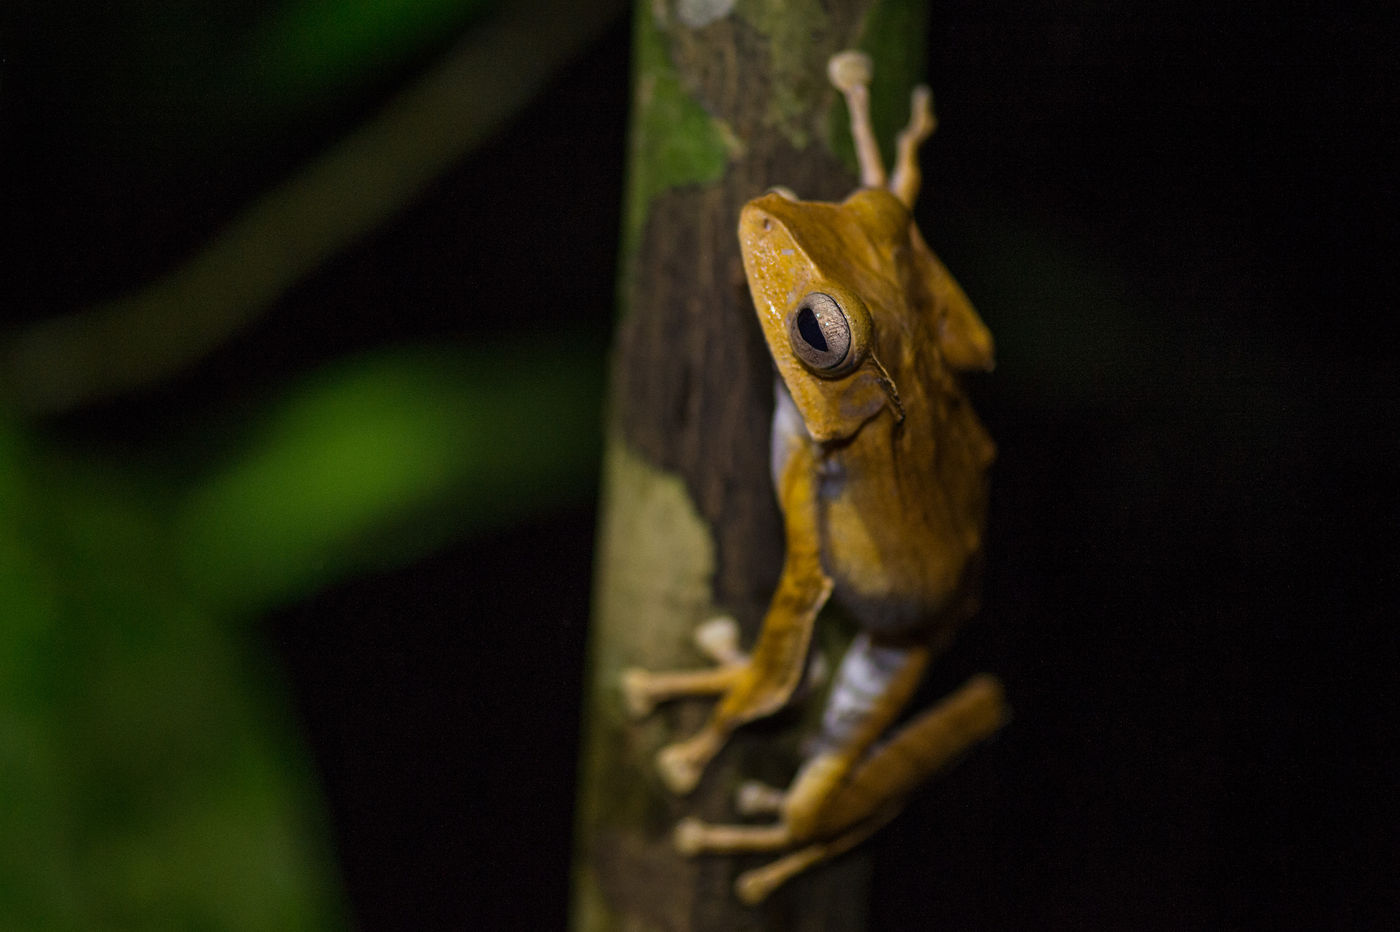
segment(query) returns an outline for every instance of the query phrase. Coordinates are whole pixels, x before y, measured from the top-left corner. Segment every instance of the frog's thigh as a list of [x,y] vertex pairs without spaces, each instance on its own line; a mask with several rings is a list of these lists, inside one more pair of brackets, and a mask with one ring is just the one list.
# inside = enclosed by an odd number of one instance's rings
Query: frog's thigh
[[1001,682],[991,675],[981,674],[970,678],[963,686],[901,728],[890,740],[874,749],[811,814],[814,823],[803,833],[812,836],[828,836],[871,818],[893,806],[896,810],[905,798],[924,781],[975,744],[991,736],[1006,722],[1009,712]]

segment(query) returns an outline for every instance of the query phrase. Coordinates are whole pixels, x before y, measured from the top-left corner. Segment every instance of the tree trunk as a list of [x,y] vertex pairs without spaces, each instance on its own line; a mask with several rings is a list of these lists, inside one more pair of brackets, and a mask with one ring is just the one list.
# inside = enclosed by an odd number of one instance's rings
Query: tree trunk
[[841,200],[855,185],[845,110],[826,78],[826,59],[843,48],[863,48],[875,58],[874,111],[877,131],[887,148],[905,114],[924,39],[923,3],[810,2],[695,0],[643,0],[636,10],[632,131],[620,294],[623,303],[613,367],[575,857],[573,924],[576,929],[858,929],[864,926],[869,865],[859,852],[796,879],[757,910],[740,905],[730,889],[738,869],[756,862],[730,857],[681,858],[670,846],[671,828],[682,815],[732,822],[734,788],[741,773],[785,785],[796,766],[796,716],[784,715],[741,731],[708,769],[698,791],[682,800],[668,795],[654,772],[653,755],[668,740],[693,733],[709,711],[707,702],[677,702],[639,723],[626,719],[618,687],[619,671],[630,664],[662,670],[704,665],[689,639],[696,624],[719,612],[734,615],[751,645],[780,570],[783,541],[767,458],[774,378],[744,281],[735,229],[741,205],[773,185],[785,185],[805,199]]

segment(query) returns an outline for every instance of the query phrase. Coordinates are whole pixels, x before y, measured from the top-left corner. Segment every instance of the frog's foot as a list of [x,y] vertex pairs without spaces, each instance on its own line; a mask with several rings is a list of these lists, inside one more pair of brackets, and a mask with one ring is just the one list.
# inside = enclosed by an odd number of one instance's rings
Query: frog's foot
[[731,616],[716,616],[698,625],[692,636],[694,642],[698,649],[720,665],[743,664],[749,657],[739,649],[739,628],[737,623]]
[[[673,843],[679,853],[689,856],[711,853],[733,854],[783,851],[800,842],[784,821],[765,826],[721,825],[706,823],[694,818],[687,818],[678,823],[673,833]],[[805,845],[766,865],[743,873],[735,881],[735,893],[744,902],[752,906],[767,898],[778,886],[800,873],[859,844],[888,820],[881,818],[864,823],[833,838]]]
[[787,798],[787,791],[756,780],[750,780],[741,783],[735,798],[735,808],[742,816],[749,817],[763,815],[777,815],[783,811]]
[[635,667],[624,668],[620,676],[624,705],[629,715],[638,719],[649,715],[659,703],[680,698],[718,695],[728,689],[743,668],[749,657],[738,649],[738,624],[728,616],[717,616],[697,626],[693,636],[696,647],[718,664],[715,668],[683,671],[654,672]]
[[649,715],[654,710],[658,700],[654,691],[652,681],[653,673],[639,668],[632,667],[622,670],[620,681],[625,709],[631,718],[640,719]]
[[711,724],[689,739],[666,746],[657,754],[656,763],[658,771],[668,789],[674,794],[685,795],[694,789],[708,763],[723,746],[727,733]]

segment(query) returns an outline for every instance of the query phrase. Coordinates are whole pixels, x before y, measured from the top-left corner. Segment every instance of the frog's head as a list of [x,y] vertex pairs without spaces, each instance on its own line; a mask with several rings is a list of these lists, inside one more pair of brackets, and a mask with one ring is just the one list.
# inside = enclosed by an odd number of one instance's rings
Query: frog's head
[[993,339],[954,278],[925,244],[902,201],[883,188],[858,189],[841,204],[801,201],[784,191],[773,191],[748,203],[741,212],[739,234],[745,270],[757,316],[771,355],[813,438],[831,441],[848,437],[887,406],[898,420],[904,416],[898,387],[905,379],[929,380],[943,371],[989,370],[993,363]]
[[798,201],[785,191],[774,191],[747,204],[741,213],[739,234],[745,269],[760,325],[772,357],[813,438],[824,442],[852,436],[864,423],[888,406],[897,418],[904,417],[898,391],[881,357],[880,332],[886,312],[898,301],[898,284],[880,267],[880,255],[890,234],[908,227],[908,214],[890,193],[873,189],[858,192],[844,204]]

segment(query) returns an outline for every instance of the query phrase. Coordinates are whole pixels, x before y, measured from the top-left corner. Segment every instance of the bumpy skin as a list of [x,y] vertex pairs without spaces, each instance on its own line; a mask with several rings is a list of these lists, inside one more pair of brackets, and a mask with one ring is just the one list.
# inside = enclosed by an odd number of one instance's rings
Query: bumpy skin
[[664,673],[627,670],[622,680],[629,707],[643,714],[659,700],[702,694],[720,697],[704,728],[658,753],[658,769],[672,792],[689,793],[733,729],[787,703],[805,670],[816,615],[833,591],[863,627],[837,672],[815,749],[786,792],[748,786],[739,798],[748,813],[778,816],[770,825],[710,825],[689,818],[677,826],[675,842],[684,853],[798,850],[738,878],[737,894],[755,903],[790,876],[858,843],[894,816],[913,787],[965,749],[995,731],[1007,717],[999,682],[979,676],[886,738],[933,654],[974,610],[993,445],[961,391],[958,372],[992,367],[992,338],[955,281],[924,242],[909,213],[920,183],[915,151],[934,126],[926,89],[915,90],[910,124],[900,139],[895,173],[887,185],[866,113],[869,60],[847,52],[832,61],[832,80],[848,97],[865,186],[839,204],[800,201],[782,188],[749,202],[741,212],[738,235],[755,311],[779,376],[773,428],[773,473],[788,540],[783,571],[752,653],[738,654],[727,633],[716,649],[713,624],[701,646],[720,662],[712,669]]

